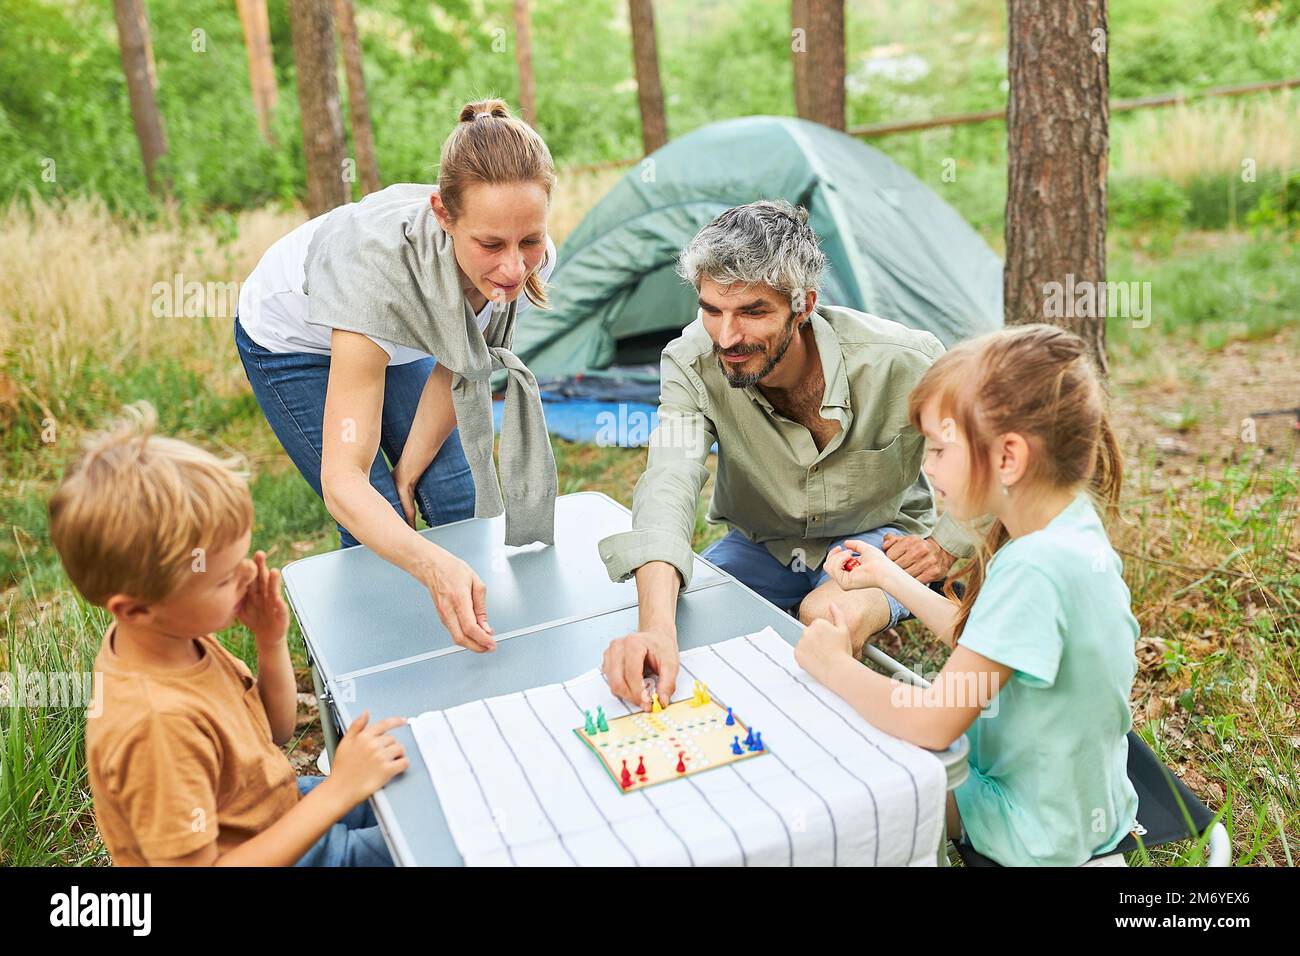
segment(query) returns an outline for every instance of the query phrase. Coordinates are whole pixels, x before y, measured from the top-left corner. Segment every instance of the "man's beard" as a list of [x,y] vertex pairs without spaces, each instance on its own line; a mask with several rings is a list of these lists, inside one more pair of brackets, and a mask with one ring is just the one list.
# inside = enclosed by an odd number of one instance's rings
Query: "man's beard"
[[[720,355],[724,350],[714,343],[713,352],[728,383],[733,388],[745,388],[755,385],[772,371],[784,356],[793,339],[796,329],[796,312],[791,312],[784,336],[767,362],[759,371],[752,373],[734,373]],[[764,346],[751,346],[745,350],[749,355],[767,351]]]

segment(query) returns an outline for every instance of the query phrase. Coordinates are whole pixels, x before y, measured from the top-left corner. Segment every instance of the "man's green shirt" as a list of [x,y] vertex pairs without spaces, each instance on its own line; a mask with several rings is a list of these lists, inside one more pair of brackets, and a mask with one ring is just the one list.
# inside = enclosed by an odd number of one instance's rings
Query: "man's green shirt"
[[655,560],[674,564],[689,587],[696,503],[709,474],[705,462],[715,440],[718,445],[717,475],[707,520],[724,523],[762,545],[785,566],[798,558],[809,570],[822,564],[831,541],[888,524],[908,533],[932,537],[948,553],[966,557],[972,548],[962,528],[945,515],[936,524],[932,490],[921,470],[925,441],[907,420],[908,395],[927,369],[945,350],[935,335],[850,309],[818,304],[810,318],[826,384],[820,414],[841,427],[820,453],[808,429],[778,413],[757,387],[733,388],[726,380],[702,322],[698,318],[662,352],[659,421],[651,437],[647,467],[633,493],[633,530],[603,538],[598,548],[612,580],[624,581],[642,565]]

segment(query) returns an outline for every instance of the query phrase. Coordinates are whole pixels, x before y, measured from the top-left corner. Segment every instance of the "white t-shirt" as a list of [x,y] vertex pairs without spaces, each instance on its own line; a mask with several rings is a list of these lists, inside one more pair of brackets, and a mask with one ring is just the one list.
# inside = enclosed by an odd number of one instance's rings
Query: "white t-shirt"
[[[250,338],[267,350],[278,353],[304,352],[328,355],[331,351],[331,327],[309,323],[308,298],[302,289],[305,278],[305,262],[309,246],[317,229],[334,210],[330,210],[296,228],[270,246],[241,287],[238,308],[239,322]],[[390,355],[389,365],[400,365],[427,357],[425,352],[388,341],[367,336]],[[539,271],[541,279],[547,282],[555,266],[556,250],[548,235],[546,263]],[[480,331],[485,330],[491,316],[492,304],[489,300],[477,314]],[[532,305],[521,291],[517,306],[517,316],[522,316]]]

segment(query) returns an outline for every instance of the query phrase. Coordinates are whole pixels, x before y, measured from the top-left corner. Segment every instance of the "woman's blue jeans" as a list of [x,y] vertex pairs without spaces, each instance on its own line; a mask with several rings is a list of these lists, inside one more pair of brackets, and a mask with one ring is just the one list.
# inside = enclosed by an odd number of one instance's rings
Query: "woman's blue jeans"
[[[331,357],[309,353],[273,353],[254,342],[243,329],[236,314],[233,336],[244,368],[259,406],[287,454],[318,496],[322,496],[321,473],[323,416]],[[431,357],[386,368],[380,447],[370,470],[370,482],[400,515],[404,515],[391,471],[402,453],[425,384],[436,363]],[[430,527],[472,517],[475,509],[475,488],[457,431],[453,430],[414,488],[414,498],[420,512]],[[360,543],[342,525],[338,526],[341,547],[351,547]]]

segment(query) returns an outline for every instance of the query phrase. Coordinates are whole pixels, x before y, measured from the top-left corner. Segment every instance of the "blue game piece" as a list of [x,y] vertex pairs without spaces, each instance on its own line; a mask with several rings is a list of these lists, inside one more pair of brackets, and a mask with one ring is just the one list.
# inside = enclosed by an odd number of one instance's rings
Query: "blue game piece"
[[733,736],[733,744],[731,745],[733,754],[742,754],[745,752],[740,745],[738,735]]
[[745,746],[752,748],[754,741],[754,732],[752,726],[748,731],[745,741]]
[[727,711],[727,716],[725,722],[726,726],[732,726],[736,723],[732,712],[732,708],[728,706]]
[[761,752],[765,749],[760,732],[755,735],[755,744],[753,748],[754,751]]

